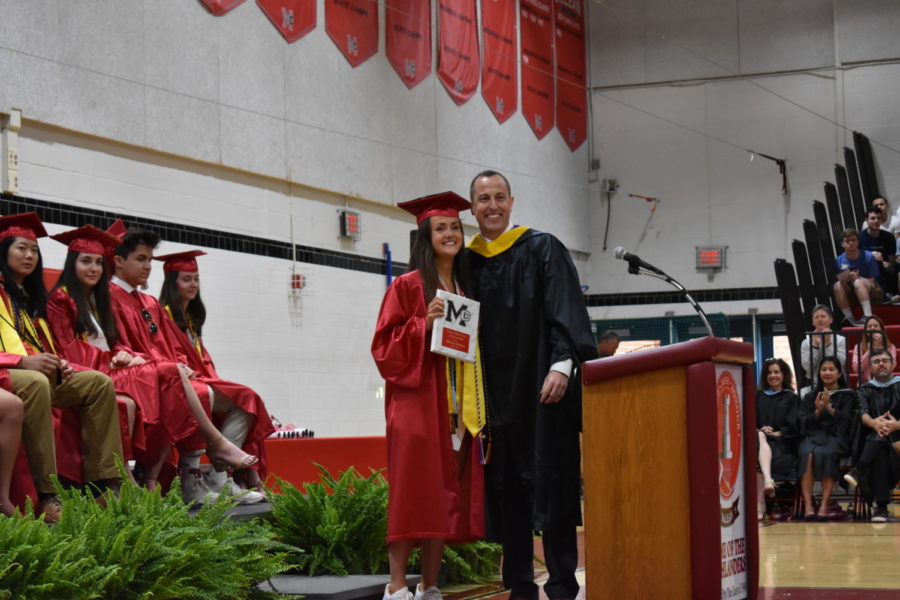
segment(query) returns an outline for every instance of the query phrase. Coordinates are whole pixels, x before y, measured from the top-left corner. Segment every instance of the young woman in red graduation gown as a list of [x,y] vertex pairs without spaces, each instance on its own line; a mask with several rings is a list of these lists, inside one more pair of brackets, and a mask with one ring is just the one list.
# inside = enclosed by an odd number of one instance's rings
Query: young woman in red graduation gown
[[[388,600],[406,600],[412,596],[405,584],[408,555],[415,544],[422,547],[422,582],[415,592],[416,599],[439,599],[437,577],[445,543],[459,543],[481,538],[484,534],[483,480],[481,434],[486,416],[479,410],[479,427],[460,423],[456,416],[466,413],[457,407],[467,403],[484,403],[483,393],[477,384],[474,396],[456,394],[466,388],[458,378],[460,363],[430,352],[432,323],[444,314],[444,301],[434,296],[437,287],[464,296],[465,286],[459,284],[466,270],[460,267],[460,251],[465,243],[458,211],[469,208],[469,203],[455,194],[448,193],[407,202],[399,206],[416,215],[419,227],[410,262],[411,271],[401,276],[389,287],[381,305],[371,350],[379,371],[386,381],[386,425],[389,489],[387,537],[391,578],[383,596]],[[455,383],[451,391],[448,379]]]
[[[244,437],[242,448],[247,452],[259,457],[259,462],[247,469],[235,472],[235,479],[249,488],[254,488],[259,492],[263,492],[262,481],[266,475],[265,445],[264,441],[274,430],[268,411],[261,397],[252,389],[244,385],[221,379],[208,351],[203,342],[202,331],[206,318],[206,309],[200,295],[200,284],[199,269],[196,258],[207,253],[199,250],[188,251],[153,257],[163,262],[164,278],[159,300],[169,317],[165,324],[175,330],[171,337],[176,340],[179,352],[183,354],[186,363],[200,380],[204,382],[213,390],[213,394],[227,399],[226,403],[247,415],[251,423]],[[214,412],[214,417],[219,427],[226,427],[227,417],[223,418],[220,413]],[[220,403],[214,402],[214,411]]]
[[[240,458],[244,455],[223,438],[209,420],[196,397],[192,398],[193,390],[185,374],[175,369],[160,369],[156,362],[135,354],[118,343],[120,336],[111,305],[106,256],[119,242],[118,238],[90,225],[50,237],[69,247],[62,273],[48,300],[47,317],[62,356],[72,362],[85,365],[109,375],[113,381],[118,395],[137,407],[137,419],[129,413],[129,430],[133,430],[139,459],[146,466],[145,483],[153,489],[160,469],[170,453],[172,443],[191,436],[197,431],[208,441],[212,440],[229,450],[227,455]],[[145,429],[148,442],[146,449],[143,443]],[[181,394],[170,393],[180,388]]]

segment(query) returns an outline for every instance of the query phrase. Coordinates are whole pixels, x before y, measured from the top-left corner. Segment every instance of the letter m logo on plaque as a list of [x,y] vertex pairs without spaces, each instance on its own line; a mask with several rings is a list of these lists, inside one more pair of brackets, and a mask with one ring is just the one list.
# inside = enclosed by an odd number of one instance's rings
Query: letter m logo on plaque
[[444,317],[434,321],[431,336],[431,351],[446,356],[474,363],[480,305],[477,301],[450,293],[443,290],[438,290],[436,296],[444,300]]

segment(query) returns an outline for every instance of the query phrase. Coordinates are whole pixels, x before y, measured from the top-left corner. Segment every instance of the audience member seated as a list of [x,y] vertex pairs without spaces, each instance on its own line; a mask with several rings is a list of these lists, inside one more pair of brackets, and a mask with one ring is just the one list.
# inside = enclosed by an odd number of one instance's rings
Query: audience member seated
[[3,343],[0,366],[8,369],[13,391],[24,402],[24,421],[22,436],[32,476],[39,500],[37,509],[49,523],[60,519],[61,509],[51,478],[57,471],[57,456],[51,407],[77,407],[80,417],[82,452],[67,451],[60,454],[64,459],[72,462],[80,481],[89,483],[99,492],[118,489],[119,481],[115,458],[123,456],[115,391],[110,379],[101,373],[71,364],[57,355],[56,344],[45,321],[47,294],[43,279],[43,267],[37,239],[47,235],[39,218],[34,212],[0,218],[0,270],[2,277],[0,288],[0,337]]
[[[900,237],[900,208],[895,213],[890,206],[886,198],[882,197],[877,197],[871,201],[870,205],[880,209],[882,218],[881,229],[890,232],[895,238]],[[860,226],[860,230],[865,229],[868,223],[865,220]]]
[[897,294],[897,271],[895,259],[897,240],[892,233],[882,228],[882,211],[873,205],[867,212],[867,227],[861,230],[859,236],[859,245],[861,249],[871,252],[878,262],[880,273],[877,282],[891,299]]
[[801,365],[805,375],[811,380],[811,385],[806,387],[802,390],[803,394],[817,384],[817,374],[819,365],[825,356],[836,356],[842,365],[846,364],[847,353],[846,346],[846,339],[841,335],[832,333],[833,313],[827,305],[819,304],[814,307],[812,313],[812,324],[814,331],[813,335],[809,335],[801,342]]
[[[819,384],[803,398],[800,407],[800,425],[802,436],[799,448],[801,489],[805,506],[805,520],[810,521],[827,521],[831,493],[834,482],[840,479],[839,463],[841,458],[848,454],[850,447],[849,428],[856,406],[856,393],[846,387],[840,363],[835,357],[825,357],[820,365],[818,375]],[[822,480],[822,496],[817,515],[814,507],[812,493],[814,480]]]
[[879,349],[887,350],[896,364],[896,349],[886,334],[884,323],[878,316],[870,316],[865,319],[865,331],[858,344],[852,350],[849,368],[849,372],[854,373],[859,371],[859,378],[858,387],[871,379],[871,374],[869,368],[869,355],[872,350]]
[[597,348],[600,358],[610,357],[616,354],[620,341],[619,335],[613,330],[607,330],[600,335]]
[[858,390],[859,404],[858,412],[866,437],[861,455],[855,466],[844,477],[846,481],[858,487],[868,503],[874,497],[877,506],[871,520],[875,522],[885,522],[888,518],[887,508],[897,480],[893,467],[895,449],[891,446],[897,440],[900,429],[900,404],[896,400],[900,391],[900,377],[893,375],[895,359],[887,350],[879,349],[870,352],[868,359],[873,378]]
[[[15,513],[15,507],[10,500],[10,489],[13,472],[20,445],[24,411],[22,401],[5,389],[0,389],[0,514],[10,517]],[[5,370],[2,373],[2,386],[7,388],[11,385]]]
[[861,307],[865,317],[872,315],[871,303],[883,301],[883,293],[876,280],[880,273],[878,262],[870,252],[860,249],[858,233],[853,227],[842,230],[842,246],[845,252],[835,258],[835,271],[837,279],[833,286],[835,300],[843,315],[845,323],[855,326],[862,325],[862,321],[854,319],[851,309],[851,299],[855,298]]
[[[774,495],[776,478],[780,480],[794,479],[797,459],[799,397],[793,392],[791,369],[783,359],[771,358],[764,361],[759,388],[756,395],[756,409],[758,440],[758,463],[764,479],[764,490],[766,495]],[[765,511],[764,499],[759,497],[758,518],[763,519]]]

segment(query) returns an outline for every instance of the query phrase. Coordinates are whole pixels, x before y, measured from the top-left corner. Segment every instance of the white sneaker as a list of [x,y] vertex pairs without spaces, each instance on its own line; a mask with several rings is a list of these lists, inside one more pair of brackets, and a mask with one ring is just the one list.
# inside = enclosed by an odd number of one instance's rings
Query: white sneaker
[[218,494],[211,491],[204,480],[203,472],[198,469],[191,469],[186,472],[181,473],[182,498],[187,504],[200,503],[213,503],[217,498]]
[[235,483],[232,477],[225,471],[220,472],[213,470],[207,476],[206,481],[210,490],[218,495],[225,495],[235,500],[241,504],[251,504],[263,501],[266,497],[261,493],[254,490],[245,490]]
[[414,600],[442,600],[442,596],[440,590],[434,586],[429,587],[423,591],[420,583],[417,585],[415,593]]
[[413,595],[406,586],[398,590],[393,593],[389,593],[390,584],[386,584],[383,600],[412,600]]

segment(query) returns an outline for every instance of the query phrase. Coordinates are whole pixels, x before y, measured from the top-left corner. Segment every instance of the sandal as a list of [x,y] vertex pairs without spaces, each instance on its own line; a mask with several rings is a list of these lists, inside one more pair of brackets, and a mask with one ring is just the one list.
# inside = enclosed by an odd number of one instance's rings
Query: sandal
[[[212,442],[208,444],[207,449],[208,454],[211,461],[217,461],[235,469],[245,469],[253,466],[259,461],[258,457],[244,452],[235,446],[220,433],[218,437]],[[230,460],[226,455],[229,451],[228,446],[231,446],[238,453],[238,459],[235,461]],[[220,453],[224,441],[225,447],[225,453]]]

